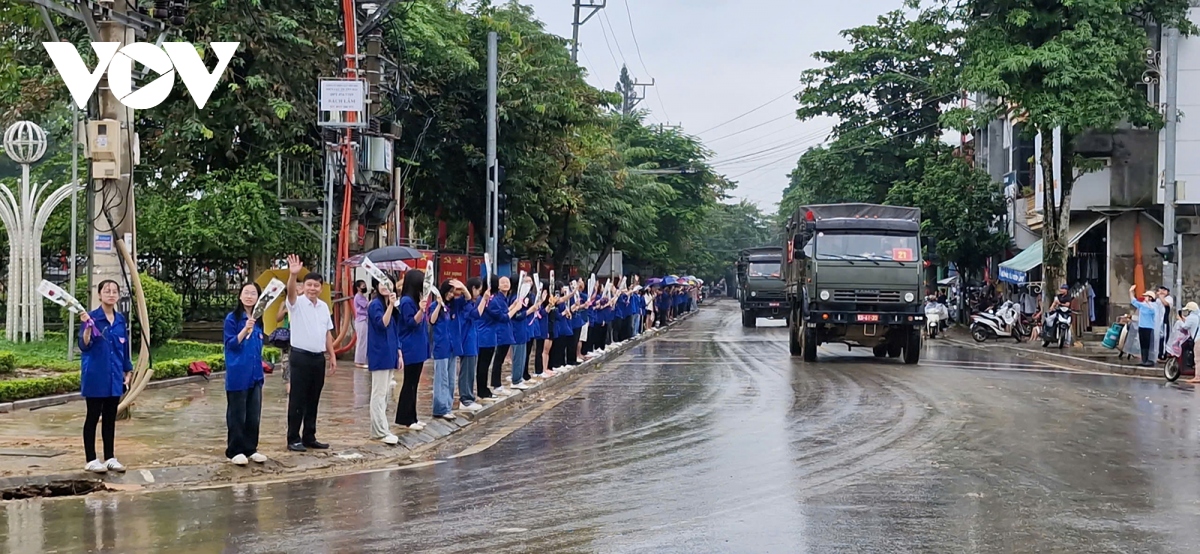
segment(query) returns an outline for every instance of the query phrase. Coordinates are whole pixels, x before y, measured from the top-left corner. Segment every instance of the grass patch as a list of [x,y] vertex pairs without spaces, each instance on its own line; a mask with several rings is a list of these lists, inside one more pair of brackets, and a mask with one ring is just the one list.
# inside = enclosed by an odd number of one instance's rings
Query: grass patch
[[[47,332],[45,340],[40,342],[16,344],[0,338],[0,352],[11,352],[15,359],[15,368],[40,369],[62,372],[78,371],[80,367],[78,353],[72,362],[66,362],[67,340],[65,334],[58,332]],[[180,340],[173,340],[160,347],[151,347],[151,360],[156,365],[160,362],[175,360],[195,361],[215,355],[222,355],[222,344]],[[136,347],[132,357],[136,363],[138,352]]]

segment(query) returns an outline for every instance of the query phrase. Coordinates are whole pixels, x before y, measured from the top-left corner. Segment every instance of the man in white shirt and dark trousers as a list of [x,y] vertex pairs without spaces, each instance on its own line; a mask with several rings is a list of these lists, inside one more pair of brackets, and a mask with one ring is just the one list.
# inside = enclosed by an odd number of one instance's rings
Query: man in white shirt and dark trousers
[[332,333],[333,325],[330,308],[319,296],[324,281],[318,273],[310,272],[303,277],[302,296],[297,296],[296,281],[304,266],[297,255],[289,255],[287,259],[289,267],[286,303],[290,319],[290,347],[289,359],[291,387],[288,399],[288,427],[287,434],[288,450],[302,452],[308,449],[328,449],[329,445],[316,441],[316,420],[319,402],[327,371],[332,376],[336,370]]

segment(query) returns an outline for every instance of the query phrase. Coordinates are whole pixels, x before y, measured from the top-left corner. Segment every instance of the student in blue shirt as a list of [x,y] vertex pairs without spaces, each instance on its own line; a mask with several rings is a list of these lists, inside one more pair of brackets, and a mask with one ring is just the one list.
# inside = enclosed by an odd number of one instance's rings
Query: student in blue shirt
[[403,365],[403,381],[395,420],[398,425],[415,430],[422,430],[426,425],[419,421],[417,415],[417,391],[424,363],[430,357],[428,320],[429,314],[428,299],[423,298],[424,271],[412,269],[405,273],[401,292],[398,334]]
[[481,278],[473,277],[468,279],[466,286],[468,290],[460,317],[460,339],[462,344],[458,375],[458,384],[460,408],[474,412],[480,411],[484,407],[476,401],[475,393],[480,351],[477,327],[481,311],[487,306],[483,301],[483,286]]
[[524,326],[525,346],[525,355],[521,370],[523,381],[529,381],[533,378],[529,371],[530,359],[538,357],[535,348],[535,339],[539,329],[538,316],[540,305],[538,294],[531,275],[526,275],[522,287],[528,287],[525,303],[527,307]]
[[495,337],[496,350],[491,360],[491,371],[490,382],[493,393],[509,397],[512,393],[502,385],[502,364],[515,343],[511,323],[512,318],[521,307],[519,302],[513,302],[510,298],[512,289],[511,282],[508,277],[501,277],[493,275],[491,279],[491,287],[495,294],[491,298],[483,314],[484,318]]
[[572,310],[571,326],[572,330],[572,337],[567,356],[567,366],[573,366],[578,365],[580,356],[580,342],[584,325],[590,324],[587,314],[585,302],[586,288],[586,280],[580,279],[572,283],[572,294],[569,305]]
[[399,338],[399,317],[396,292],[382,282],[375,281],[374,286],[376,293],[366,309],[367,325],[365,338],[367,342],[366,359],[371,380],[370,389],[370,432],[372,440],[380,440],[389,446],[398,444],[398,438],[390,430],[386,415],[389,393],[397,371],[401,366]]
[[[528,296],[519,297],[519,286],[511,288],[508,295],[511,303],[516,309],[512,312],[510,320],[510,327],[513,338],[510,381],[514,389],[526,391],[529,387],[525,382],[526,364],[528,356],[528,351],[527,347],[529,340],[527,324],[531,312],[531,308],[535,309]],[[532,286],[532,278],[526,277],[529,281]]]
[[456,417],[452,412],[454,389],[454,377],[452,373],[456,366],[456,359],[462,352],[460,336],[461,328],[460,318],[465,304],[466,286],[456,280],[444,280],[439,287],[440,297],[436,299],[438,304],[430,321],[433,327],[433,354],[434,365],[433,400],[433,416],[437,418],[452,419]]
[[533,318],[534,323],[531,327],[533,349],[529,351],[534,359],[534,374],[538,377],[551,377],[555,374],[551,372],[547,373],[548,367],[548,357],[549,331],[547,305],[549,294],[549,290],[542,290],[537,300],[538,309]]
[[559,295],[554,297],[552,310],[553,340],[549,365],[551,369],[561,369],[567,367],[567,354],[574,338],[572,324],[573,315],[570,309],[570,300],[574,296],[568,285],[560,282],[558,285]]
[[268,458],[257,451],[261,417],[262,391],[264,380],[262,353],[265,336],[262,328],[252,315],[262,290],[256,283],[250,282],[242,286],[237,307],[225,318],[223,331],[225,367],[225,387],[227,399],[227,447],[224,455],[234,464],[244,466],[251,460],[257,463],[264,463]]
[[[115,422],[120,398],[127,388],[133,368],[129,353],[128,330],[125,317],[115,309],[120,293],[118,284],[112,280],[103,280],[97,288],[101,306],[91,312],[80,314],[82,325],[80,331],[81,369],[81,395],[86,401],[86,413],[83,433],[86,461],[85,470],[94,473],[104,473],[110,470],[124,473],[125,468],[114,456]],[[97,459],[95,448],[95,431],[97,423],[101,424],[105,461]]]

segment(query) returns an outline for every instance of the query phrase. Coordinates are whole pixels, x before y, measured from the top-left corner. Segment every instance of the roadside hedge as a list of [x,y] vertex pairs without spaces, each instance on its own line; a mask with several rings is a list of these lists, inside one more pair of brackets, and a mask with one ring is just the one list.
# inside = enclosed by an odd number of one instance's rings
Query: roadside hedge
[[6,374],[14,372],[16,367],[16,358],[15,354],[9,351],[0,351],[0,374]]
[[[79,372],[51,377],[16,379],[0,381],[0,403],[80,391],[80,377]],[[168,360],[154,364],[153,381],[183,377],[187,376],[188,368],[193,360]],[[225,368],[223,355],[214,355],[200,359],[206,363],[214,373],[223,372]]]

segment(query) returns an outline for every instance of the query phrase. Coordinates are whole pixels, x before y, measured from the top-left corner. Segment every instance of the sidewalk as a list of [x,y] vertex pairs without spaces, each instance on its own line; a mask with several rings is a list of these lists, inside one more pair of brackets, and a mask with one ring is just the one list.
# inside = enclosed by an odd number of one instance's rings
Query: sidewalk
[[[132,419],[116,423],[116,455],[129,469],[126,474],[97,475],[83,472],[84,458],[81,435],[85,409],[82,403],[72,402],[0,415],[0,491],[67,483],[86,487],[100,480],[110,489],[158,488],[283,478],[324,471],[348,471],[407,462],[436,443],[494,414],[569,384],[632,347],[666,331],[656,328],[570,370],[543,381],[534,380],[530,389],[496,401],[474,415],[458,410],[456,420],[433,419],[431,413],[432,362],[427,363],[421,377],[417,414],[428,425],[422,432],[392,427],[402,443],[393,447],[369,439],[369,374],[347,362],[340,363],[336,375],[327,378],[318,419],[318,439],[331,444],[329,451],[286,452],[286,395],[280,375],[267,375],[264,391],[259,451],[270,459],[266,464],[235,467],[224,458],[226,401],[222,378],[145,391],[135,404]],[[389,421],[393,420],[401,377],[399,373],[389,408]],[[98,435],[96,449],[103,448]]]
[[1104,348],[1097,342],[1084,341],[1082,345],[1061,350],[1054,348],[1042,348],[1041,341],[1029,341],[1018,343],[1012,339],[1000,339],[979,343],[973,340],[963,326],[951,328],[941,339],[934,339],[934,343],[944,341],[958,346],[981,349],[992,349],[1001,348],[1010,353],[1027,358],[1087,371],[1158,378],[1163,378],[1163,369],[1161,363],[1153,368],[1140,367],[1137,360],[1118,358],[1119,351]]

